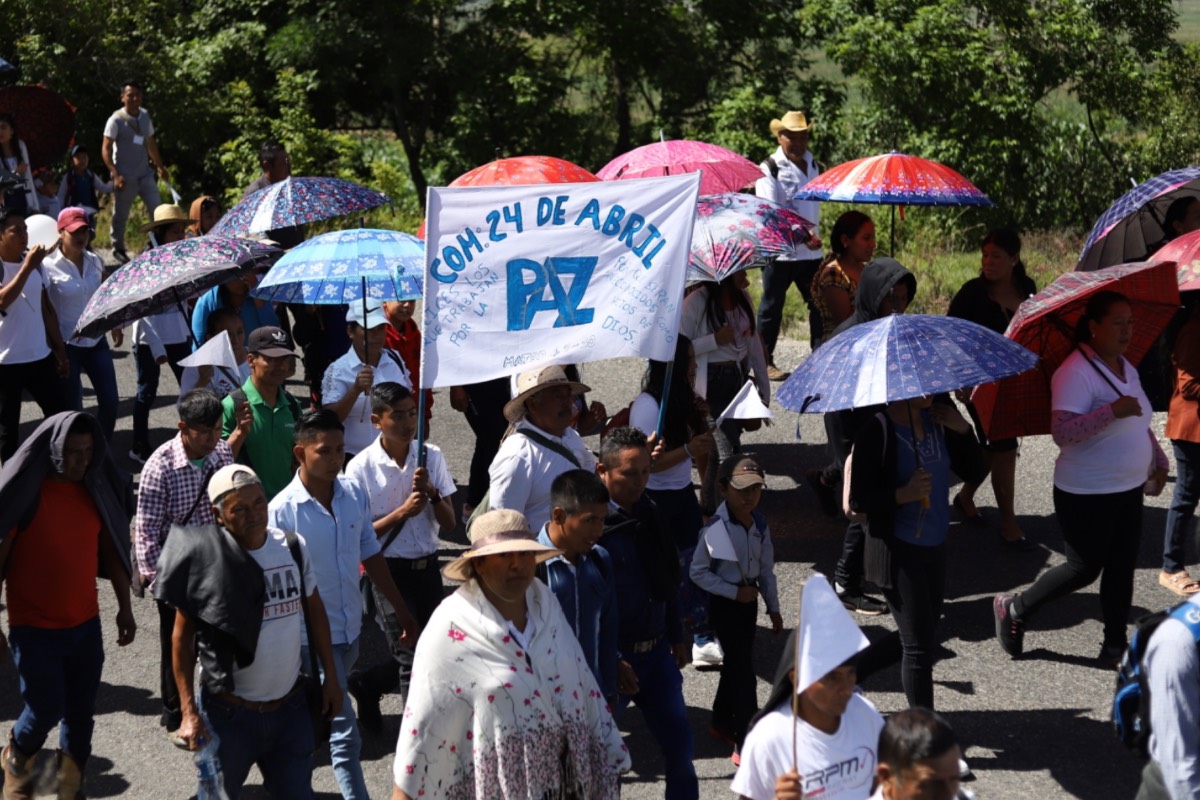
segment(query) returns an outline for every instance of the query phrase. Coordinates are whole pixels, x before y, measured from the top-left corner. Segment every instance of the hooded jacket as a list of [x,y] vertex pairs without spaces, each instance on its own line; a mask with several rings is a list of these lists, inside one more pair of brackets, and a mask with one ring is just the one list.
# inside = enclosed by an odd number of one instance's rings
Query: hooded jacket
[[[127,574],[132,577],[130,557],[130,522],[136,508],[132,488],[132,477],[115,463],[98,420],[88,413],[71,411],[58,413],[45,419],[0,470],[0,543],[13,529],[24,530],[30,525],[38,509],[42,483],[49,475],[61,473],[63,469],[63,454],[68,433],[78,418],[91,431],[93,439],[93,456],[82,482],[94,503],[103,526],[113,540]],[[101,577],[105,577],[101,560]]]
[[855,308],[852,314],[835,329],[834,336],[856,325],[878,319],[880,315],[879,308],[897,284],[903,281],[908,284],[910,301],[916,296],[917,283],[913,274],[896,260],[889,257],[882,257],[869,262],[864,268],[854,299]]

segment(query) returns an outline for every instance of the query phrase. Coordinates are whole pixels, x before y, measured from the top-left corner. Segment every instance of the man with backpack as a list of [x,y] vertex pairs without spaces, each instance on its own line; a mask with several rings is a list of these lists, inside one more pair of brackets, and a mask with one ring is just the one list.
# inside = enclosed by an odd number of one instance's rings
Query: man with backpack
[[[815,225],[819,222],[819,202],[795,199],[795,195],[811,180],[821,173],[820,166],[807,148],[812,126],[801,111],[789,111],[780,119],[772,119],[769,130],[780,146],[761,164],[765,176],[756,182],[755,193],[759,197],[789,208]],[[810,338],[814,341],[820,337],[819,324],[820,316],[814,307],[811,286],[813,278],[820,266],[822,252],[820,239],[814,234],[806,245],[797,247],[787,258],[781,258],[767,264],[762,271],[762,295],[757,316],[757,326],[763,341],[768,361],[767,375],[771,381],[783,381],[789,374],[775,366],[773,356],[781,325],[788,287],[795,283],[809,311]]]

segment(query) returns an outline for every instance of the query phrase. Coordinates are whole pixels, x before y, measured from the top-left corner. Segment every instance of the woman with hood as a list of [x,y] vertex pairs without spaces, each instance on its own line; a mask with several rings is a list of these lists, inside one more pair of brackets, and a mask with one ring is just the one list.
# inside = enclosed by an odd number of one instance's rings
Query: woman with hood
[[219,201],[213,196],[205,195],[198,198],[191,204],[189,216],[194,222],[188,226],[186,236],[190,238],[207,234],[222,217],[222,213]]

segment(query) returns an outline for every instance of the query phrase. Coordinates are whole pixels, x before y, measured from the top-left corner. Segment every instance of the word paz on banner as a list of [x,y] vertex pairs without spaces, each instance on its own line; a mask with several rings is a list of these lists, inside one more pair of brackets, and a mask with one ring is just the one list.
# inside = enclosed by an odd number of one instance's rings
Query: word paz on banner
[[[509,260],[507,267],[508,331],[528,330],[538,311],[558,311],[558,316],[553,327],[566,327],[591,323],[595,309],[579,307],[598,261],[598,257],[548,257],[541,263],[525,258]],[[569,290],[565,289],[559,275],[572,276]],[[547,300],[544,296],[546,287],[550,288],[551,298]],[[526,282],[523,277],[532,273],[532,280]]]

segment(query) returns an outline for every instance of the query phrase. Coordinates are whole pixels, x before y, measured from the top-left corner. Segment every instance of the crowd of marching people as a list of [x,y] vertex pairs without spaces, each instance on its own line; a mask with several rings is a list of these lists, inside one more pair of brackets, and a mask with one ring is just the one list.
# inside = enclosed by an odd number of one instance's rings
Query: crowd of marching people
[[[662,753],[666,798],[698,798],[694,740],[682,694],[685,664],[721,669],[707,733],[728,747],[742,798],[949,798],[966,796],[964,749],[936,708],[934,676],[945,604],[946,542],[952,519],[986,528],[975,494],[990,479],[999,509],[998,535],[1017,558],[1030,547],[1015,517],[1016,438],[990,440],[969,394],[924,396],[824,414],[829,464],[802,476],[826,514],[848,522],[835,574],[809,578],[768,702],[760,708],[753,660],[758,627],[785,634],[770,522],[759,507],[768,476],[740,439],[761,421],[720,416],[748,382],[764,404],[787,374],[774,360],[784,301],[793,283],[803,296],[814,350],[852,328],[907,311],[921,282],[895,258],[877,256],[873,219],[856,210],[837,218],[827,244],[815,237],[762,271],[762,303],[754,307],[745,270],[695,287],[684,297],[673,362],[648,361],[639,392],[611,417],[572,364],[541,367],[439,395],[420,398],[420,336],[411,300],[336,307],[275,304],[255,298],[252,269],[176,306],[94,338],[74,335],[84,309],[111,269],[91,246],[100,194],[113,193],[112,256],[128,263],[124,228],[136,197],[147,205],[151,248],[206,234],[222,215],[219,202],[207,194],[185,208],[159,202],[157,180],[169,177],[137,82],[128,81],[99,147],[110,182],[91,170],[87,146],[73,147],[68,172],[50,188],[32,182],[15,119],[0,114],[0,160],[21,179],[0,206],[0,566],[9,632],[0,641],[16,662],[24,708],[3,743],[4,798],[33,798],[37,755],[58,725],[57,797],[82,798],[104,655],[95,576],[105,577],[118,597],[118,646],[134,640],[133,597],[151,597],[158,612],[160,725],[171,744],[196,754],[202,785],[210,757],[219,764],[219,796],[236,798],[255,764],[273,797],[311,798],[312,752],[327,745],[342,797],[369,797],[361,763],[363,737],[383,732],[382,697],[399,691],[405,703],[394,759],[392,797],[615,798],[632,760],[620,732],[633,704]],[[1074,334],[1075,349],[1052,377],[1053,499],[1067,558],[1021,591],[995,597],[997,646],[1017,659],[1042,607],[1099,580],[1104,636],[1097,659],[1115,668],[1126,654],[1144,499],[1164,491],[1170,461],[1150,425],[1152,405],[1126,352],[1136,320],[1128,297],[1103,291],[1092,296]],[[1200,585],[1183,567],[1198,493],[1198,303],[1172,338],[1177,381],[1166,420],[1177,474],[1164,540],[1162,586],[1200,602]],[[981,272],[956,294],[948,313],[1003,333],[1022,302],[1035,292],[1015,232],[995,229],[981,241]],[[756,192],[817,221],[816,203],[790,199],[821,170],[807,146],[812,124],[796,111],[770,122],[778,149],[764,161]],[[1152,742],[1144,797],[1200,797],[1200,731],[1172,737],[1165,729]],[[462,412],[476,438],[468,475],[455,476],[437,444],[440,417]],[[884,717],[858,688],[859,678],[896,662],[909,710]],[[163,441],[149,423],[166,371],[177,381],[177,428]],[[265,142],[254,192],[289,176],[286,150]],[[54,246],[30,245],[25,220],[35,210],[53,211],[60,235]],[[371,664],[358,657],[365,623],[383,630],[390,657]],[[898,635],[869,643],[854,618],[892,614]],[[122,398],[133,395],[129,453],[113,452]],[[119,386],[112,352],[129,343],[137,387]],[[39,405],[44,421],[21,436],[23,393]],[[442,541],[463,523],[468,547],[447,563]],[[233,367],[194,356],[214,340],[233,353]],[[267,237],[286,247],[304,240],[303,229],[279,229]],[[1193,216],[1179,209],[1171,233],[1187,233]]]

